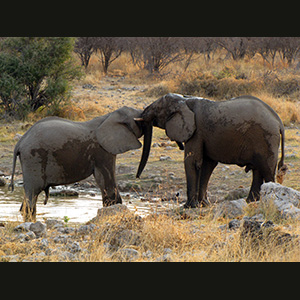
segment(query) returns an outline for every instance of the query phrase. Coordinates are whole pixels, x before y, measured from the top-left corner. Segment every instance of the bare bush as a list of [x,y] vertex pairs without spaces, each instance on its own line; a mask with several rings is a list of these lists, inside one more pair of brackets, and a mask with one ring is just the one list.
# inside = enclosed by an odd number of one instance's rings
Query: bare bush
[[77,38],[74,49],[74,51],[79,57],[81,61],[82,66],[84,66],[86,70],[87,69],[90,59],[92,55],[96,50],[95,43],[97,39],[96,37],[80,37],[78,38]]
[[172,37],[140,37],[138,38],[131,38],[129,46],[131,55],[133,63],[138,65],[140,68],[147,69],[151,73],[159,73],[167,66],[171,63],[182,60],[182,54],[180,42],[180,38]]
[[125,43],[125,39],[121,37],[97,37],[95,41],[95,47],[97,55],[102,65],[104,73],[107,74],[108,70],[108,68],[111,64],[114,61],[120,56],[124,49]]

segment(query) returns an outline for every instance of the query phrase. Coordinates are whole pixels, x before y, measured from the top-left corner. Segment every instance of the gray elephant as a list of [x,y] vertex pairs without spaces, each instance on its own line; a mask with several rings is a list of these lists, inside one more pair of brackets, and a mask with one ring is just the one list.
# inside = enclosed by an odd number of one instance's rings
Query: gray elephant
[[[164,129],[169,138],[179,143],[185,143],[185,156],[184,160],[187,185],[187,201],[184,207],[195,207],[207,204],[206,193],[209,179],[218,162],[229,164],[234,164],[245,168],[246,173],[251,169],[253,173],[253,179],[247,203],[259,199],[260,186],[265,182],[274,181],[278,157],[279,144],[281,139],[281,159],[278,165],[278,170],[283,167],[284,157],[284,127],[280,118],[272,108],[258,98],[250,96],[242,96],[226,101],[217,102],[195,97],[187,98],[177,94],[167,94],[154,102],[143,111],[141,118],[136,118],[136,121]],[[139,178],[148,160],[151,142],[151,136],[144,136],[145,142],[137,176]]]
[[24,188],[26,196],[20,210],[25,212],[25,218],[35,218],[37,197],[44,189],[46,196],[44,203],[46,205],[49,195],[49,188],[56,185],[69,184],[82,180],[93,174],[95,179],[101,190],[104,206],[122,202],[116,183],[115,172],[116,155],[143,146],[138,140],[147,129],[139,122],[135,122],[134,118],[139,117],[142,111],[127,107],[123,107],[113,112],[86,122],[74,122],[56,117],[48,117],[37,122],[25,133],[15,146],[14,153],[12,177],[10,187],[13,192],[14,184],[14,177],[17,155],[20,160],[23,174]]

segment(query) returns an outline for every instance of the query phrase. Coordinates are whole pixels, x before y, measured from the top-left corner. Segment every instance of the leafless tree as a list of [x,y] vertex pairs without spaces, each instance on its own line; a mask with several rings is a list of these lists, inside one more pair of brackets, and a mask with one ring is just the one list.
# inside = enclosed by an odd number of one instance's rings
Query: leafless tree
[[298,53],[299,53],[300,47],[300,38],[298,37],[280,37],[279,40],[279,52],[283,61],[287,60],[288,65],[291,65],[296,58]]
[[124,49],[126,38],[118,37],[97,37],[95,43],[95,47],[97,51],[97,55],[99,59],[101,62],[103,69],[106,75],[107,74],[109,66],[110,66],[113,61],[114,61],[120,56]]
[[97,38],[95,37],[80,37],[78,38],[77,38],[74,49],[74,51],[79,57],[81,61],[82,66],[84,66],[86,70],[87,69],[91,57],[94,52],[96,51],[95,44]]
[[245,37],[220,37],[215,39],[219,46],[227,50],[228,54],[230,54],[233,60],[237,60],[242,59],[244,58],[247,52],[249,45],[249,38]]
[[185,37],[181,38],[181,46],[184,50],[187,56],[185,62],[185,68],[184,66],[185,72],[189,66],[192,62],[197,60],[199,55],[202,54],[207,62],[209,62],[211,58],[211,53],[212,53],[216,50],[218,46],[213,37]]
[[172,37],[140,37],[138,38],[134,38],[130,40],[131,48],[130,52],[133,62],[138,65],[142,68],[147,69],[151,73],[159,73],[167,66],[171,63],[178,61],[182,59],[182,53],[180,45],[180,38]]
[[273,68],[275,64],[275,57],[279,50],[279,39],[281,38],[275,37],[251,37],[253,38],[249,38],[249,44],[248,53],[251,53],[252,58],[256,53],[259,53],[265,62],[271,64]]

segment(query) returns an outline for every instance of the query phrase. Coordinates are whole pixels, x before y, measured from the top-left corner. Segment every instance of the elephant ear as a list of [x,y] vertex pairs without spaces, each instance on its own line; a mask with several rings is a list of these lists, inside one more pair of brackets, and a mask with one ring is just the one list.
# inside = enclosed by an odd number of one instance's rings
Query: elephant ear
[[195,116],[194,114],[188,107],[185,103],[180,104],[180,109],[175,112],[172,116],[166,123],[166,133],[168,137],[172,140],[179,142],[185,142],[190,139],[196,129],[195,120]]
[[138,117],[139,115],[134,116],[126,114],[120,109],[110,114],[110,116],[97,128],[96,132],[96,136],[100,146],[110,153],[116,155],[131,150],[137,149],[143,146],[139,141],[138,138],[142,135],[141,130],[133,119],[134,117]]

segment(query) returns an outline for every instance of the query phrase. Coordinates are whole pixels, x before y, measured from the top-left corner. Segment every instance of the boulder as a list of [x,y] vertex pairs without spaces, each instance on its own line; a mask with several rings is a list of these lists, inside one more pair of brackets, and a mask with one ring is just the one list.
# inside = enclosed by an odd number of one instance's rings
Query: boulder
[[97,214],[97,216],[90,220],[89,223],[95,223],[99,221],[102,217],[111,216],[119,214],[122,214],[130,212],[126,205],[122,204],[116,204],[111,206],[105,207],[98,209]]
[[223,201],[219,203],[217,203],[214,209],[214,217],[216,218],[220,217],[235,218],[239,216],[244,214],[244,209],[247,205],[245,199],[239,199],[237,200],[227,201]]
[[42,223],[39,221],[35,222],[37,223],[32,223],[29,228],[29,229],[31,229],[29,230],[34,232],[37,238],[38,238],[45,235],[46,233],[46,225]]
[[97,215],[98,217],[107,216],[112,216],[117,214],[120,213],[128,212],[129,210],[126,205],[122,204],[116,204],[111,206],[105,207],[98,209]]
[[33,225],[33,222],[25,222],[23,223],[22,223],[16,226],[13,230],[17,232],[27,232],[31,230],[30,227],[32,223]]
[[240,188],[230,191],[227,195],[226,197],[225,195],[225,200],[235,200],[243,198],[246,198],[248,195],[250,190],[249,186],[248,188]]
[[272,221],[261,222],[253,220],[250,218],[244,218],[241,226],[240,237],[240,242],[242,247],[251,248],[255,248],[259,247],[264,248],[268,248],[278,246],[288,246],[291,242],[295,240],[296,236],[290,234],[282,231],[276,228],[276,227]]
[[261,196],[260,201],[265,204],[273,203],[283,218],[293,218],[300,219],[300,192],[288,187],[282,186],[281,184],[270,182],[264,183],[261,187],[260,197]]

